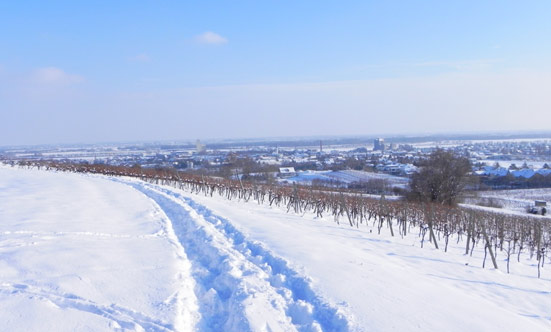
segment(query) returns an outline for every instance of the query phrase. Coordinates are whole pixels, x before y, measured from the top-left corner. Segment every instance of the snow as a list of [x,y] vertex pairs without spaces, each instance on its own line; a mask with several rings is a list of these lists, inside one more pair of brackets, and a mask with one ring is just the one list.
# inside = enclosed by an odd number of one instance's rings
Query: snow
[[492,166],[487,166],[483,167],[484,170],[482,174],[492,176],[502,177],[507,175],[509,171],[507,168],[501,167],[495,168]]
[[521,170],[517,170],[511,171],[511,174],[515,177],[531,178],[536,172],[532,169],[519,169]]
[[348,184],[356,182],[365,182],[373,179],[384,180],[388,181],[391,185],[399,187],[406,187],[409,181],[408,178],[390,175],[389,174],[360,171],[354,170],[332,171],[315,171],[310,170],[298,172],[296,176],[280,179],[280,182],[302,183],[307,184],[311,184],[313,180],[319,180],[328,182],[332,181],[336,181]]
[[464,203],[471,206],[480,205],[489,205],[483,203],[494,203],[490,206],[499,206],[499,208],[492,210],[519,215],[527,215],[527,210],[534,205],[536,200],[551,202],[551,188],[538,188],[536,189],[520,189],[502,190],[480,191],[473,197],[468,197],[464,199]]
[[307,171],[298,172],[294,177],[285,178],[278,180],[281,182],[302,183],[307,184],[311,184],[313,180],[329,181],[333,180],[327,175],[332,171],[315,171],[309,170]]
[[[426,244],[422,249],[415,233],[402,238],[377,233],[364,224],[358,229],[335,223],[331,218],[289,214],[280,208],[192,194],[166,186],[160,186],[129,179],[0,168],[0,317],[3,329],[33,331],[55,330],[134,331],[387,331],[548,331],[551,327],[550,276],[544,270],[541,280],[536,277],[534,262],[524,255],[519,263],[511,263],[511,273],[481,267],[483,251],[477,248],[472,257],[463,255],[463,243],[451,241],[447,254]],[[505,266],[503,254],[498,254],[498,265]]]
[[522,167],[525,163],[529,166],[527,167],[536,168],[543,168],[544,165],[547,164],[551,165],[551,160],[536,161],[532,160],[523,160],[519,159],[515,160],[505,160],[487,159],[483,159],[485,160],[481,160],[488,166],[494,166],[497,162],[500,166],[508,169],[512,164],[514,164],[518,167]]
[[[448,253],[429,248],[420,248],[418,238],[414,235],[402,239],[385,235],[378,236],[365,229],[356,229],[337,225],[330,220],[324,220],[285,214],[280,210],[248,203],[221,200],[181,193],[184,197],[209,207],[216,214],[225,216],[229,222],[236,224],[246,236],[264,243],[275,255],[288,259],[294,268],[311,278],[312,288],[346,313],[350,322],[360,331],[424,331],[428,330],[457,331],[473,330],[480,331],[515,331],[519,330],[544,331],[551,327],[549,309],[551,303],[548,276],[538,280],[535,276],[535,269],[529,261],[511,265],[512,274],[506,274],[500,270],[482,269],[481,265],[483,252],[477,252],[471,257],[463,255],[464,245],[451,244]],[[504,264],[503,256],[499,263]]]
[[328,174],[329,177],[346,183],[361,182],[368,181],[373,179],[386,180],[392,185],[405,187],[408,183],[410,179],[403,177],[395,176],[383,173],[378,173],[362,171],[352,170],[345,170],[339,171],[332,172]]
[[551,174],[551,169],[542,168],[535,170],[531,168],[524,168],[516,170],[510,170],[504,167],[500,167],[494,168],[494,166],[484,166],[481,171],[475,172],[480,175],[484,175],[500,177],[505,176],[509,173],[516,177],[521,177],[526,179],[530,178],[536,174],[539,174],[543,176],[547,176]]
[[190,265],[176,239],[170,235],[168,220],[151,201],[131,188],[103,179],[71,175],[0,168],[0,308],[0,320],[4,331],[22,331],[133,330],[167,331],[176,329],[189,330],[198,318],[193,279],[189,277]]

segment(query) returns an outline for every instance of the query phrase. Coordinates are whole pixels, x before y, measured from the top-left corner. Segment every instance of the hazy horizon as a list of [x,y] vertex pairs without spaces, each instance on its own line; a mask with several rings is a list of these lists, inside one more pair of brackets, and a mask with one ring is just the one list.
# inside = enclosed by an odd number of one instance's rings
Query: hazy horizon
[[125,145],[156,145],[171,144],[178,145],[182,144],[195,146],[197,140],[204,144],[219,144],[258,143],[264,141],[271,144],[279,142],[311,142],[317,147],[321,141],[324,146],[338,144],[348,144],[352,145],[359,144],[354,142],[346,143],[334,143],[338,141],[351,141],[364,140],[366,144],[371,144],[373,139],[382,138],[390,142],[407,144],[412,142],[412,139],[417,142],[472,141],[484,141],[521,140],[528,139],[536,141],[541,140],[551,140],[551,130],[543,130],[539,131],[472,131],[413,133],[408,134],[398,133],[367,134],[355,135],[321,135],[299,136],[268,136],[246,137],[200,137],[180,139],[150,140],[112,140],[63,142],[59,142],[31,144],[0,144],[0,149],[44,147],[71,147]]
[[26,1],[0,4],[0,18],[5,28],[0,31],[0,41],[7,52],[0,53],[0,119],[5,126],[0,132],[0,146],[108,142],[284,137],[396,135],[475,132],[544,131],[551,130],[551,67],[548,62],[551,55],[551,23],[548,19],[551,3],[540,0],[529,4],[502,1],[446,3],[431,1],[396,3],[353,1],[342,3],[294,2],[290,1],[266,2],[137,3],[128,1],[87,4],[59,1],[48,3]]

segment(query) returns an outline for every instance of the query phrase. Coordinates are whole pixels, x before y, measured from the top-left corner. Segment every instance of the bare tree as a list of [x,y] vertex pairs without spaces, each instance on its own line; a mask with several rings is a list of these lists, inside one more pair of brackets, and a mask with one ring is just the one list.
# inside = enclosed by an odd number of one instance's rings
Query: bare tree
[[441,149],[437,149],[424,161],[420,171],[413,175],[410,184],[410,190],[409,197],[412,199],[427,202],[435,202],[448,205],[454,205],[467,184],[468,175],[471,170],[471,165],[467,158],[456,155],[452,152]]

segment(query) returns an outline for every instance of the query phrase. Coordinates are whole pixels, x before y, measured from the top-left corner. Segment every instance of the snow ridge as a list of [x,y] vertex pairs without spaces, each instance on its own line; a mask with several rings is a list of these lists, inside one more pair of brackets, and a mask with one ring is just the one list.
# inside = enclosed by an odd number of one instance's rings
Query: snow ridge
[[345,315],[340,309],[331,306],[312,290],[309,281],[290,268],[286,261],[273,255],[259,243],[250,241],[226,219],[216,215],[209,209],[176,192],[146,183],[125,182],[144,194],[155,202],[171,221],[175,233],[192,265],[191,275],[196,281],[195,290],[201,316],[197,328],[202,331],[329,331],[344,332],[353,330]]

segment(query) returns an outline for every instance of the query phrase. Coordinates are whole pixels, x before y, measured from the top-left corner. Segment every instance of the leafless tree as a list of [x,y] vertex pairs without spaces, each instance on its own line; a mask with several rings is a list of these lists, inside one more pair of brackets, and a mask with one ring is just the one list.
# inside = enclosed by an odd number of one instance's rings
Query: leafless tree
[[426,202],[435,202],[448,205],[454,205],[467,184],[468,175],[471,170],[471,166],[468,159],[454,154],[453,152],[441,149],[437,149],[424,161],[420,171],[413,175],[410,184],[410,189],[409,198],[415,200]]

